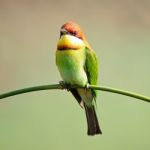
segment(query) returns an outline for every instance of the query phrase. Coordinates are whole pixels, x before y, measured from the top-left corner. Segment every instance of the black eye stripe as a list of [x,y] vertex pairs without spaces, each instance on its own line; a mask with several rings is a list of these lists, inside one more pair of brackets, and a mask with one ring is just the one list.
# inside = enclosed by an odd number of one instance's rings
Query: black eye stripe
[[61,36],[66,34],[74,36],[80,39],[84,39],[76,33],[79,33],[76,31],[69,31],[71,32],[67,31],[65,32],[60,32],[60,39],[61,37]]
[[75,36],[76,34],[77,36],[77,32],[75,31],[71,32],[70,33],[70,34]]

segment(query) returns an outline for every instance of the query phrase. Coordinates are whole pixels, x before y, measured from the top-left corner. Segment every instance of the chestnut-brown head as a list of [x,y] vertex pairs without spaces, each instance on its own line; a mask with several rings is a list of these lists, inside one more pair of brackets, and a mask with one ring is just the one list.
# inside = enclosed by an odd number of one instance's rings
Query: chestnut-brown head
[[61,26],[60,33],[60,38],[57,44],[57,49],[60,50],[66,50],[70,49],[79,50],[80,48],[87,47],[90,49],[91,49],[91,48],[86,39],[79,25],[72,21],[70,21]]
[[72,21],[70,21],[66,23],[61,27],[60,33],[60,37],[65,34],[71,35],[76,37],[82,40],[86,39],[85,38],[83,33],[79,25]]

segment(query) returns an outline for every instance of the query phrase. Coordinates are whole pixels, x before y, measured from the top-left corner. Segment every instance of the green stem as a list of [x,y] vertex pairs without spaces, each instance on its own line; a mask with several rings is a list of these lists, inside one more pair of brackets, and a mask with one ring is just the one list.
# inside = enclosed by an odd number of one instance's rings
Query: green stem
[[21,89],[8,92],[0,95],[0,99],[6,98],[12,96],[16,95],[30,92],[43,90],[58,89],[63,89],[61,85],[59,84],[55,84],[53,85],[47,85],[37,86],[25,88]]
[[[79,88],[86,88],[84,87],[83,87],[75,85],[70,85],[68,86],[60,84],[54,84],[52,85],[47,85],[37,86],[26,88],[21,89],[12,91],[10,92],[5,93],[0,95],[0,99],[6,98],[7,97],[14,96],[16,95],[25,93],[30,92],[43,90],[58,89],[64,89]],[[115,93],[131,97],[142,100],[148,102],[150,102],[150,98],[145,96],[134,93],[127,91],[117,89],[106,87],[101,87],[93,85],[89,85],[88,88],[98,90],[105,91],[113,93]]]
[[118,89],[106,87],[100,87],[92,85],[90,85],[90,88],[97,90],[105,91],[108,92],[115,93],[123,95],[130,97],[131,97],[142,100],[148,102],[150,102],[150,97],[146,97],[146,96],[131,92]]

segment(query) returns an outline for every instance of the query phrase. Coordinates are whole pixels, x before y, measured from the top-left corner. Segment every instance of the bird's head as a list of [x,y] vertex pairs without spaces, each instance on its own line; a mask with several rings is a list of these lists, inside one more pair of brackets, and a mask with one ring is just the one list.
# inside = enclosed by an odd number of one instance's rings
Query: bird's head
[[84,40],[84,36],[82,31],[79,25],[76,23],[72,21],[70,21],[66,23],[61,27],[60,32],[60,37],[64,35],[69,35],[73,36],[82,40]]
[[83,41],[87,41],[85,39],[85,37],[79,25],[72,21],[70,21],[61,26],[60,33],[60,38],[57,45],[57,49],[59,50],[63,50],[72,49],[77,50],[83,47],[85,47],[85,42]]

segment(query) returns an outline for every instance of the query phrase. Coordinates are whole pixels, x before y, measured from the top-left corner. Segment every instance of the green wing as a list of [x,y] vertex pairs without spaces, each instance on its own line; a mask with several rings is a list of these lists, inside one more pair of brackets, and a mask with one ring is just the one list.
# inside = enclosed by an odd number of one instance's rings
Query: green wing
[[[97,85],[98,79],[98,62],[97,57],[94,51],[88,48],[86,48],[86,56],[85,69],[87,76],[89,84],[96,85]],[[96,90],[92,90],[93,93],[95,98],[96,98]]]

